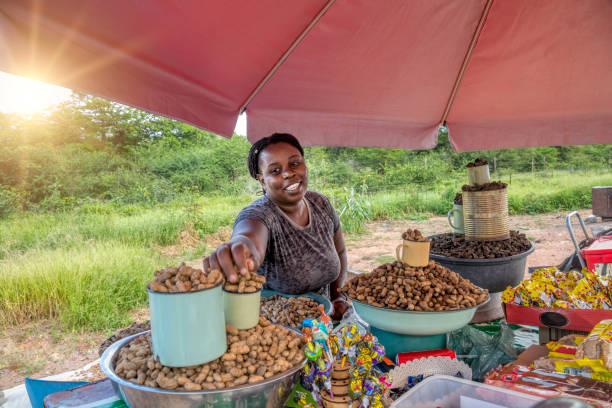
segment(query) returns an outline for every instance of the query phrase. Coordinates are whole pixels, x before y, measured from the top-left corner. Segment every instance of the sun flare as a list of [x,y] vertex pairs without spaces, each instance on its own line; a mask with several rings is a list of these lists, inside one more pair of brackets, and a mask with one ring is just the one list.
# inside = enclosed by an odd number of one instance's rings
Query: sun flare
[[71,91],[68,89],[38,81],[0,72],[0,112],[28,114],[36,112],[61,102],[70,96]]

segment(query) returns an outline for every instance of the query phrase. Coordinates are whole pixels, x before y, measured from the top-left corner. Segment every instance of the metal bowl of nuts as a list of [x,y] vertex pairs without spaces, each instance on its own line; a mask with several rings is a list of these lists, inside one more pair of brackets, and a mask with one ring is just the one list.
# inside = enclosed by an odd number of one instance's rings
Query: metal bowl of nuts
[[430,261],[428,265],[423,267],[414,267],[397,261],[378,266],[370,273],[360,275],[352,279],[341,289],[345,296],[352,301],[355,310],[360,317],[374,327],[393,333],[409,335],[430,335],[446,333],[462,327],[470,322],[478,307],[485,305],[490,300],[488,292],[440,264]]
[[314,293],[307,293],[299,295],[291,295],[268,289],[263,289],[262,294],[260,315],[266,318],[275,324],[279,324],[292,329],[301,329],[303,319],[308,318],[317,318],[321,316],[320,309],[321,304],[324,308],[324,312],[329,316],[332,312],[332,305],[330,301],[322,295]]
[[[202,366],[188,367],[181,369],[166,367],[159,372],[157,380],[146,379],[142,385],[138,384],[137,378],[130,374],[126,375],[119,367],[126,355],[139,359],[138,350],[135,355],[131,348],[133,343],[149,344],[150,332],[143,332],[123,339],[111,345],[103,354],[100,361],[102,370],[111,380],[115,391],[130,407],[170,407],[191,408],[210,406],[239,407],[262,407],[283,406],[299,378],[299,372],[303,364],[302,338],[294,331],[277,326],[281,329],[295,334],[288,334],[295,344],[296,335],[301,345],[289,345],[288,349],[296,352],[293,358],[287,357],[281,371],[274,375],[258,376],[259,370],[251,375],[242,370],[244,381],[239,378],[224,383],[225,387],[215,388],[226,374],[213,374],[214,367],[205,373]],[[272,366],[265,359],[256,367],[278,370],[278,358],[272,360]],[[194,375],[214,376],[214,380],[206,385],[206,380],[194,380]],[[219,365],[229,362],[223,357],[217,360]],[[272,337],[270,348],[275,347],[276,337]],[[259,377],[253,382],[249,381],[254,377]],[[185,380],[178,379],[179,373]],[[133,377],[130,381],[123,377]],[[249,355],[244,354],[245,362]],[[190,380],[188,375],[193,371]],[[264,332],[262,339],[267,337]],[[191,391],[194,387],[200,389]],[[159,376],[163,376],[163,383]],[[149,368],[156,369],[155,365]],[[208,364],[214,366],[214,362]],[[176,377],[170,377],[176,373]],[[193,383],[193,387],[187,386]]]
[[358,315],[369,324],[379,329],[394,333],[406,335],[416,335],[423,336],[447,333],[460,328],[468,324],[472,319],[478,307],[482,306],[489,302],[488,294],[486,300],[480,304],[466,309],[439,311],[415,311],[397,310],[378,307],[363,303],[349,297]]

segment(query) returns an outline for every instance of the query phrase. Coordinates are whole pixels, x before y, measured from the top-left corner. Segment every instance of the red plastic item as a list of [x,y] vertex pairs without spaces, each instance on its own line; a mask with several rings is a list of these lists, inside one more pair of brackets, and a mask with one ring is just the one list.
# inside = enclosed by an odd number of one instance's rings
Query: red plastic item
[[595,272],[595,265],[598,264],[612,263],[612,236],[603,236],[596,240],[588,247],[582,250],[582,255],[586,262],[589,271]]
[[590,332],[594,326],[602,320],[608,319],[612,319],[612,310],[594,310],[572,309],[562,309],[538,307],[529,307],[512,304],[504,304],[505,313],[507,322],[511,324],[518,324],[578,331]]
[[438,350],[419,351],[413,352],[401,352],[396,355],[396,365],[400,365],[404,363],[412,361],[416,359],[422,358],[433,357],[449,357],[452,359],[456,358],[455,351],[448,349],[440,349]]

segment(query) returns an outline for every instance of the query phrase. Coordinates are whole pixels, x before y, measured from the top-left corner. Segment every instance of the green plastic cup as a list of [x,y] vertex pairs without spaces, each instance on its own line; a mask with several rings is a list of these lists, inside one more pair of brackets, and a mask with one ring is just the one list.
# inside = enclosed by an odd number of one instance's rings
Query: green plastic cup
[[220,283],[212,288],[189,292],[172,292],[168,293],[156,292],[148,289],[151,323],[152,342],[154,355],[162,365],[172,367],[184,367],[202,364],[214,360],[224,354],[227,350],[224,309],[223,311],[223,293]]
[[261,290],[251,293],[240,293],[230,292],[223,290],[225,318],[226,324],[233,326],[240,330],[246,330],[254,327],[258,324],[260,311]]

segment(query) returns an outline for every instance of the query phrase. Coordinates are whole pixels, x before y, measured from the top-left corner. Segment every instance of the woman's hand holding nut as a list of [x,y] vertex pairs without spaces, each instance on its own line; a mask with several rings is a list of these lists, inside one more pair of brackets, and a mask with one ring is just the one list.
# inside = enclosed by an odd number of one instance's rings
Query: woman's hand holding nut
[[207,272],[213,269],[217,269],[222,271],[228,281],[233,283],[238,280],[236,272],[246,275],[250,271],[256,271],[260,264],[259,254],[254,244],[248,237],[242,236],[237,236],[228,242],[221,245],[211,254],[203,259],[203,267]]

